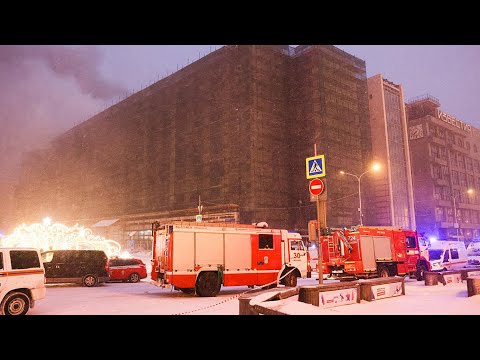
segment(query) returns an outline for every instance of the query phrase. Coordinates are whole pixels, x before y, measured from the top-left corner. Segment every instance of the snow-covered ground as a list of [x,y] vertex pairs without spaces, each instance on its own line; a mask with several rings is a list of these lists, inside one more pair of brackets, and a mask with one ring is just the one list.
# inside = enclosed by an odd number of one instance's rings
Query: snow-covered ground
[[[238,297],[249,290],[247,286],[235,287],[223,287],[218,297],[208,298],[188,295],[170,288],[159,288],[150,283],[150,276],[138,283],[109,283],[93,288],[87,288],[75,285],[61,285],[57,284],[47,285],[47,291],[46,298],[38,301],[35,307],[29,311],[28,315],[239,315],[239,304]],[[312,314],[321,315],[480,315],[480,295],[468,297],[466,282],[445,285],[425,286],[423,281],[406,278],[405,283],[405,295],[382,299],[369,302],[363,301],[357,304],[344,305],[326,309],[315,308]],[[318,284],[318,277],[307,279],[299,279],[298,286]],[[295,315],[295,305],[290,311]]]

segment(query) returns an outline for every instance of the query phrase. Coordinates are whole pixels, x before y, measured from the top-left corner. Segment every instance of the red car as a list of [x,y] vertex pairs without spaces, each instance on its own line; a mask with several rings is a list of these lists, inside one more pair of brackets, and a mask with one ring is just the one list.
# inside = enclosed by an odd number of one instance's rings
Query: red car
[[146,264],[140,259],[136,258],[109,258],[109,281],[126,281],[134,283],[138,282],[142,279],[146,278],[147,276]]

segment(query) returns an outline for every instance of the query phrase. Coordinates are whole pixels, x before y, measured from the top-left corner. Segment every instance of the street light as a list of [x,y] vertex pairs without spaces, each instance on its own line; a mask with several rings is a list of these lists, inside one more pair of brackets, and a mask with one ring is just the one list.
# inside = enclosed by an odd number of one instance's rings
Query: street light
[[473,189],[468,189],[467,191],[460,193],[454,196],[455,195],[451,195],[449,196],[453,199],[454,215],[454,219],[455,223],[454,224],[454,228],[456,228],[457,238],[458,241],[459,239],[459,226],[457,214],[456,202],[456,198],[465,193],[471,194],[473,193]]
[[344,175],[348,175],[352,176],[356,178],[358,182],[359,206],[358,211],[359,211],[360,225],[361,227],[363,224],[362,206],[361,193],[361,180],[362,176],[372,171],[376,172],[381,168],[380,164],[376,163],[375,162],[370,169],[364,172],[360,175],[356,175],[348,172],[342,171],[340,171],[340,174]]

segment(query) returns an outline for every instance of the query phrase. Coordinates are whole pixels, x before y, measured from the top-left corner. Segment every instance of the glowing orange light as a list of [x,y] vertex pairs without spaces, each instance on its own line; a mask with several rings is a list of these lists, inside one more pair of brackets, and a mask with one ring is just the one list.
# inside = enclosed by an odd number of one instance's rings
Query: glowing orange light
[[36,223],[29,225],[22,224],[15,229],[12,234],[0,239],[0,246],[7,247],[31,247],[40,249],[40,251],[66,249],[87,249],[104,250],[108,257],[117,256],[121,253],[121,246],[118,242],[99,236],[93,234],[91,230],[77,224],[71,227],[58,223],[52,224],[47,220],[42,223]]

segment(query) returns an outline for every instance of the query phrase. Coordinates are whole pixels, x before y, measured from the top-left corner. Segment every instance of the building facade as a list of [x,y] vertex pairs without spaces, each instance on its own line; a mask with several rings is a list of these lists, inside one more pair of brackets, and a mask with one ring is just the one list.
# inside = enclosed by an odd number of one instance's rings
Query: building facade
[[407,113],[409,133],[417,227],[419,231],[428,236],[433,236],[440,239],[451,239],[462,240],[467,242],[479,237],[480,217],[480,131],[472,126],[440,110],[440,101],[428,94],[410,101],[407,105]]
[[402,86],[389,81],[380,74],[368,78],[370,124],[372,135],[372,149],[374,159],[381,164],[383,171],[373,177],[374,186],[372,190],[374,197],[372,204],[376,211],[372,225],[396,226],[408,229],[416,229],[414,203],[407,124],[404,98]]
[[35,222],[47,215],[56,221],[76,223],[104,230],[104,235],[125,241],[140,234],[148,237],[151,223],[156,220],[165,221],[174,219],[194,221],[201,201],[203,221],[230,221],[246,223],[265,221],[271,226],[306,231],[308,221],[316,218],[316,205],[311,200],[305,175],[305,158],[313,156],[315,144],[318,154],[325,154],[328,199],[327,206],[327,225],[336,227],[356,224],[357,202],[347,195],[355,194],[356,185],[337,174],[342,168],[359,173],[371,160],[371,149],[365,62],[333,46],[322,45],[290,47],[285,46],[247,45],[243,46],[225,46],[127,98],[56,138],[47,150],[29,153],[24,159],[21,179],[16,192],[16,217],[18,222]]

